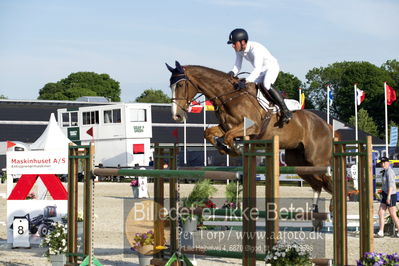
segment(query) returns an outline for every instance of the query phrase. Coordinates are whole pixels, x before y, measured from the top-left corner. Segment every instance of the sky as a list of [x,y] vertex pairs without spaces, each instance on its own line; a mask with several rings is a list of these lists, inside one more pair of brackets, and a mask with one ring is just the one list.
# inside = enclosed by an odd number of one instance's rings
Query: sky
[[[154,1],[110,0],[61,1],[55,0],[0,0],[0,94],[12,99],[37,100],[39,90],[47,83],[59,81],[74,72],[85,71],[108,74],[121,84],[121,101],[132,102],[146,89],[160,89],[170,96],[169,81],[170,73],[165,66],[165,62],[173,66],[176,59],[183,65],[201,65],[228,72],[232,69],[235,59],[233,48],[226,43],[230,32],[237,27],[248,30],[250,40],[262,43],[278,60],[282,71],[291,73],[304,82],[306,73],[314,67],[326,67],[332,63],[346,61],[367,61],[380,67],[386,60],[399,59],[399,18],[399,1],[395,0],[252,0],[245,1],[231,0]],[[242,71],[251,71],[250,63],[244,62]]]

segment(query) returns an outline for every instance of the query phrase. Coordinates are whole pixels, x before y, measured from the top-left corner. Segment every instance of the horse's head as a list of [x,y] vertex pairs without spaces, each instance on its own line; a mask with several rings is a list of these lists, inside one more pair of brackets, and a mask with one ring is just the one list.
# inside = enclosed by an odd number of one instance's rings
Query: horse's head
[[177,60],[175,63],[175,69],[167,64],[166,65],[168,69],[172,74],[170,80],[170,87],[172,91],[172,118],[176,121],[183,122],[187,117],[187,111],[190,104],[193,99],[197,93],[197,88],[193,86],[193,85],[189,80],[185,73],[184,68],[180,64]]

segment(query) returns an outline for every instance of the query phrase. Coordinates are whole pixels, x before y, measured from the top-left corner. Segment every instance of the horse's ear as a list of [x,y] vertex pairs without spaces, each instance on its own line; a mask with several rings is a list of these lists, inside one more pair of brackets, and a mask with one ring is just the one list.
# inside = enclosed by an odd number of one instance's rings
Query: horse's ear
[[184,73],[184,71],[182,67],[178,61],[175,61],[176,69],[177,69],[179,73]]
[[166,63],[165,63],[167,67],[170,72],[173,72],[174,68],[170,66]]

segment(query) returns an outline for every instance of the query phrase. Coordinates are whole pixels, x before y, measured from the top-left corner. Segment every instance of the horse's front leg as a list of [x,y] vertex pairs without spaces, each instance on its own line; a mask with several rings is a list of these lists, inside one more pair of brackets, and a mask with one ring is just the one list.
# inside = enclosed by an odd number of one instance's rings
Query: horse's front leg
[[207,139],[211,144],[215,146],[217,145],[216,140],[218,138],[223,137],[225,133],[223,129],[219,126],[213,126],[215,127],[211,127],[207,128],[204,132],[204,136],[206,140]]
[[217,148],[220,154],[224,155],[230,152],[230,150],[223,142],[223,137],[225,133],[223,129],[219,126],[214,126],[216,127],[211,127],[206,129],[204,132],[204,137],[213,145]]
[[[238,155],[241,153],[240,152],[236,146],[234,140],[236,138],[245,136],[244,135],[244,123],[242,123],[226,132],[224,136],[224,143],[233,150],[232,151],[232,152],[228,154],[235,156],[233,155]],[[258,133],[259,130],[257,125],[255,124],[246,129],[246,134],[247,136],[259,134]]]

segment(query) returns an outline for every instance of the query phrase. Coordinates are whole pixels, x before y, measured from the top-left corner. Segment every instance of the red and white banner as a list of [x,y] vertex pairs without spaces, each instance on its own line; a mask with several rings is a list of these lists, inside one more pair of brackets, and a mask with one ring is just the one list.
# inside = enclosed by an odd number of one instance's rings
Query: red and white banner
[[188,112],[191,113],[201,113],[203,108],[202,104],[201,106],[197,101],[192,101],[190,104],[189,109],[188,107]]
[[68,160],[66,152],[35,151],[27,151],[25,152],[7,152],[7,174],[63,174],[68,173]]

